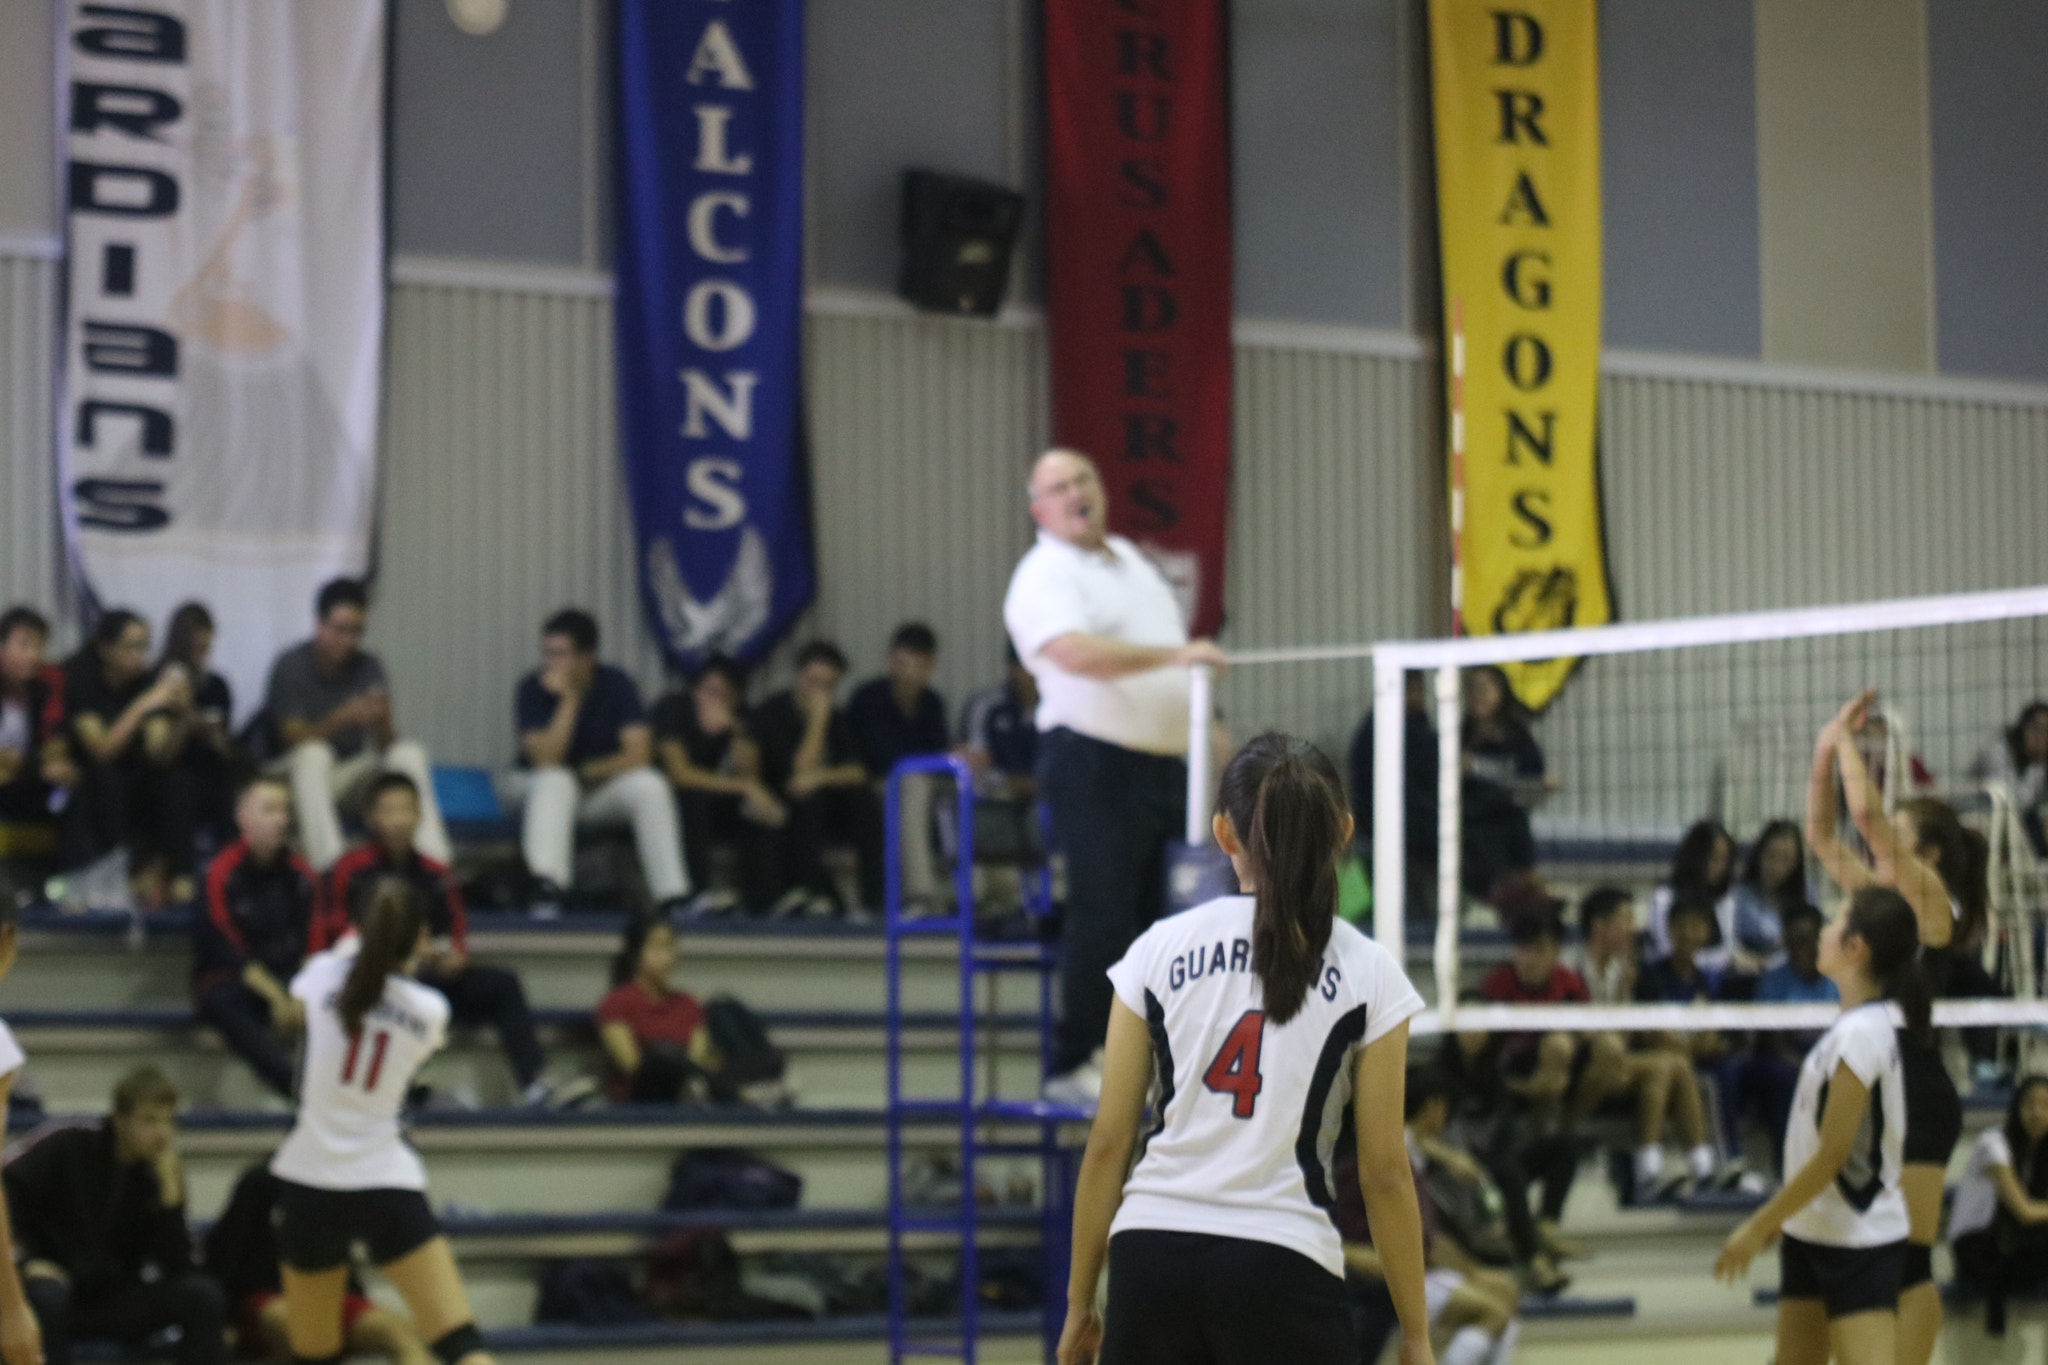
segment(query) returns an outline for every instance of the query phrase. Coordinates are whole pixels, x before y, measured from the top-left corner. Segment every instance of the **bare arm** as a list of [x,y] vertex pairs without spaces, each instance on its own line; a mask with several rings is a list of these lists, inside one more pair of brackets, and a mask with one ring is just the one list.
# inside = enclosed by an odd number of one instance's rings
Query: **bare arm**
[[390,716],[388,706],[382,709],[382,723],[378,725],[378,718],[368,692],[346,700],[317,720],[300,717],[283,717],[278,722],[278,733],[285,747],[290,748],[306,742],[329,740],[340,731],[361,725],[371,725],[377,732],[373,737],[380,747],[387,747],[390,739]]
[[1875,879],[1896,889],[1914,908],[1922,943],[1935,948],[1946,946],[1953,936],[1955,923],[1946,887],[1936,870],[1903,845],[1883,810],[1882,798],[1859,752],[1845,728],[1836,738],[1836,760],[1842,772],[1844,791],[1851,816],[1871,851],[1875,866]]
[[89,757],[95,763],[107,762],[118,756],[128,745],[149,715],[167,703],[169,693],[161,680],[135,697],[111,724],[97,713],[87,712],[73,718],[72,730]]
[[702,791],[717,794],[744,794],[751,790],[752,783],[745,777],[720,773],[696,766],[690,761],[686,747],[680,741],[664,738],[656,745],[661,768],[674,786],[682,790]]
[[1103,1086],[1075,1188],[1066,1330],[1059,1345],[1059,1365],[1093,1361],[1102,1328],[1095,1311],[1096,1293],[1107,1252],[1110,1226],[1121,1203],[1126,1171],[1142,1117],[1152,1069],[1152,1044],[1144,1022],[1119,999],[1113,999],[1105,1049]]
[[1812,1156],[1788,1178],[1779,1191],[1730,1235],[1715,1265],[1715,1275],[1722,1279],[1734,1279],[1744,1273],[1753,1257],[1779,1233],[1785,1220],[1817,1197],[1838,1175],[1846,1162],[1869,1102],[1869,1090],[1846,1063],[1838,1064],[1829,1087],[1821,1120],[1819,1145]]
[[1405,1359],[1415,1359],[1415,1344],[1429,1342],[1429,1323],[1424,1291],[1425,1266],[1421,1218],[1405,1141],[1403,1121],[1409,1025],[1403,1023],[1365,1049],[1358,1064],[1354,1102],[1360,1182],[1373,1239],[1408,1350]]
[[521,736],[521,749],[531,765],[540,768],[559,766],[564,760],[569,749],[583,697],[580,693],[564,692],[559,694],[555,710],[548,724],[542,729],[524,732]]
[[1832,721],[1821,732],[1816,742],[1810,774],[1806,809],[1805,832],[1808,845],[1829,875],[1846,893],[1874,883],[1874,874],[1839,838],[1840,813],[1836,802],[1835,740],[1839,725]]
[[1110,637],[1082,632],[1068,632],[1047,642],[1039,651],[1065,671],[1087,677],[1105,680],[1160,668],[1201,663],[1218,668],[1228,666],[1224,654],[1209,640],[1196,640],[1185,646],[1169,647],[1130,644]]
[[599,1037],[605,1053],[622,1075],[630,1076],[637,1072],[640,1061],[640,1048],[629,1024],[619,1020],[609,1020],[600,1024]]
[[1997,1192],[2000,1204],[2022,1224],[2035,1225],[2048,1222],[2048,1202],[2032,1198],[2020,1184],[2010,1165],[1990,1167],[1990,1174]]
[[645,723],[623,726],[619,732],[620,749],[610,755],[590,760],[581,765],[579,774],[584,782],[594,786],[621,774],[650,764],[651,730]]

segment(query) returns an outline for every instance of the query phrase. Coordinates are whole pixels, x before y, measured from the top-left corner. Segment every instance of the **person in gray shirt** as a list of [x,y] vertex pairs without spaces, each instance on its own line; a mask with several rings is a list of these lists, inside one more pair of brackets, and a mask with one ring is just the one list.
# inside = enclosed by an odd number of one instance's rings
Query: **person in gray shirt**
[[316,628],[312,638],[283,652],[271,667],[264,708],[285,755],[274,767],[290,778],[305,854],[323,873],[344,851],[340,809],[359,801],[382,771],[398,771],[412,779],[420,794],[422,816],[416,844],[420,852],[445,864],[450,856],[449,839],[434,795],[429,758],[422,744],[397,739],[387,675],[380,659],[360,647],[367,623],[368,593],[360,580],[339,577],[323,586],[316,600]]

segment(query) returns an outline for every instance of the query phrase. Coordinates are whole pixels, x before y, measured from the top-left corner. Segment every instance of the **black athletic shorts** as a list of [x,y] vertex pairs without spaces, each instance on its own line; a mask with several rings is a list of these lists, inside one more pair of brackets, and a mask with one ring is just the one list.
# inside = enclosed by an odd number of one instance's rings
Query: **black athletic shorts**
[[1963,1122],[1961,1100],[1934,1044],[1914,1045],[1901,1040],[1901,1058],[1906,1100],[1906,1127],[1903,1146],[1903,1161],[1907,1164],[1932,1164],[1946,1167],[1961,1137]]
[[309,1273],[328,1270],[349,1263],[351,1243],[363,1242],[373,1264],[384,1266],[409,1254],[441,1234],[440,1226],[422,1191],[390,1188],[355,1190],[319,1189],[280,1179],[275,1218],[279,1253],[283,1262],[296,1270]]
[[1343,1280],[1301,1253],[1271,1243],[1199,1233],[1129,1229],[1110,1240],[1108,1298],[1101,1365],[1176,1365],[1191,1360],[1221,1365],[1357,1365],[1360,1350]]
[[1814,1244],[1786,1235],[1781,1240],[1781,1299],[1821,1299],[1830,1319],[1871,1311],[1896,1312],[1906,1257],[1905,1240],[1868,1248],[1847,1248]]

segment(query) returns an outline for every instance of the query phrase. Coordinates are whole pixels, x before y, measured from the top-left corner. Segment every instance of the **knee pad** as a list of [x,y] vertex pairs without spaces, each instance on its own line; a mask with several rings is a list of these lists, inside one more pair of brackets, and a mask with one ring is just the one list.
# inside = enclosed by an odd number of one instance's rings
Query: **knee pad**
[[469,1354],[484,1350],[484,1342],[481,1333],[474,1323],[470,1322],[450,1331],[432,1343],[431,1350],[444,1365],[456,1365]]
[[1931,1260],[1932,1250],[1931,1246],[1908,1242],[1905,1249],[1905,1256],[1900,1288],[1902,1293],[1923,1284],[1931,1282],[1933,1278]]

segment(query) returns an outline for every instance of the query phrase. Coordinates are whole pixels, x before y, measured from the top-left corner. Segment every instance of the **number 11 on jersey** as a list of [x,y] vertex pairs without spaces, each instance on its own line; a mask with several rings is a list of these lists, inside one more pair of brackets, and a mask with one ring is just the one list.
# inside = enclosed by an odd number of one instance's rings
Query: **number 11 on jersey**
[[1265,1016],[1262,1010],[1248,1010],[1234,1024],[1202,1079],[1208,1091],[1233,1096],[1232,1114],[1236,1119],[1253,1118],[1257,1096],[1264,1085],[1259,1066]]
[[[379,1030],[374,1037],[368,1068],[362,1084],[365,1090],[375,1090],[385,1058],[390,1038],[388,1030]],[[341,1080],[344,1085],[351,1083],[355,1077],[362,1036],[360,1032],[351,1037],[341,1073]]]

